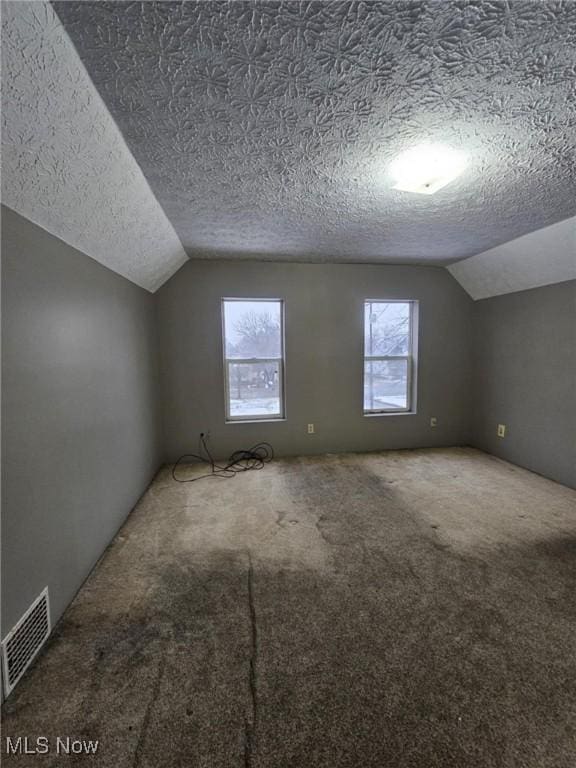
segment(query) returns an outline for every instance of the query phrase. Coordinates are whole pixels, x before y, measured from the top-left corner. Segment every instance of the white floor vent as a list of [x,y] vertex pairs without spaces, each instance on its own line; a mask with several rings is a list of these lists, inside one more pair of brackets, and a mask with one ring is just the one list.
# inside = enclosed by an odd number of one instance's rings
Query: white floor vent
[[38,653],[50,633],[50,616],[48,587],[47,586],[34,601],[18,622],[1,643],[2,653],[3,677],[5,694],[8,696]]

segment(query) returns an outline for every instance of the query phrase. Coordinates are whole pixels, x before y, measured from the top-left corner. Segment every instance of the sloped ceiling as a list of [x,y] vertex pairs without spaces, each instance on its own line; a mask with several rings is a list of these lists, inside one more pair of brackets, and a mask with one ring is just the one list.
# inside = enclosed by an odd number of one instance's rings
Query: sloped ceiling
[[[56,9],[98,89],[190,256],[207,256],[448,264],[576,214],[574,151],[576,143],[576,3],[571,0],[416,0],[311,2],[222,0],[209,2],[53,2]],[[386,167],[400,150],[424,141],[439,141],[467,151],[470,166],[460,178],[431,198],[392,190]]]
[[449,266],[449,270],[472,298],[476,300],[570,280],[576,280],[576,217],[575,217],[526,235],[492,249]]
[[182,245],[94,86],[52,7],[46,2],[2,2],[2,200],[6,205],[111,269],[149,290],[155,290],[188,259]]

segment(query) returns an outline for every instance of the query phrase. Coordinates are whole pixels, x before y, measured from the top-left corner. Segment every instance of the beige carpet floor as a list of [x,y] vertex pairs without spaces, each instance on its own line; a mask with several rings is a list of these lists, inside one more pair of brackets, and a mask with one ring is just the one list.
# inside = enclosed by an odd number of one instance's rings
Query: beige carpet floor
[[[141,768],[573,768],[576,764],[576,492],[472,449],[440,449],[284,459],[230,480],[212,479],[180,486],[172,481],[168,467],[161,471],[52,635],[47,648],[4,706],[3,736],[69,736],[100,741],[94,757],[19,756],[6,759],[5,766],[70,765]],[[184,468],[191,477],[203,470]]]

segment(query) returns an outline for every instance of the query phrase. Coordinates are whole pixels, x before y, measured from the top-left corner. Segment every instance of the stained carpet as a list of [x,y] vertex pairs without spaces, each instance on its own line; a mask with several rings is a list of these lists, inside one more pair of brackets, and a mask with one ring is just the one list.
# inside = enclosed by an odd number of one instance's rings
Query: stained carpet
[[[5,766],[84,765],[129,768],[573,768],[576,764],[576,492],[472,449],[437,449],[285,459],[229,481],[214,479],[178,486],[163,468],[55,630],[47,648],[4,706],[3,747],[6,736],[69,736],[100,741],[95,756],[22,756],[5,758]],[[191,477],[202,471],[192,467],[182,470]]]

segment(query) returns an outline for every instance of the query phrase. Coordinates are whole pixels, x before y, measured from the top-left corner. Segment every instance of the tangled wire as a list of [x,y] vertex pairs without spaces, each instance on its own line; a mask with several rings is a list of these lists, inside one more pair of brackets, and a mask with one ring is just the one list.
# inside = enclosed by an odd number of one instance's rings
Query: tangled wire
[[[172,469],[172,476],[175,481],[181,483],[193,482],[208,477],[216,477],[226,479],[234,478],[238,473],[253,470],[260,470],[275,457],[272,446],[266,442],[259,443],[247,450],[241,449],[232,453],[227,462],[223,465],[216,463],[207,446],[205,436],[201,432],[200,437],[201,454],[185,454],[179,457]],[[210,471],[197,477],[185,479],[178,478],[176,474],[177,469],[185,459],[191,459],[210,466]]]

